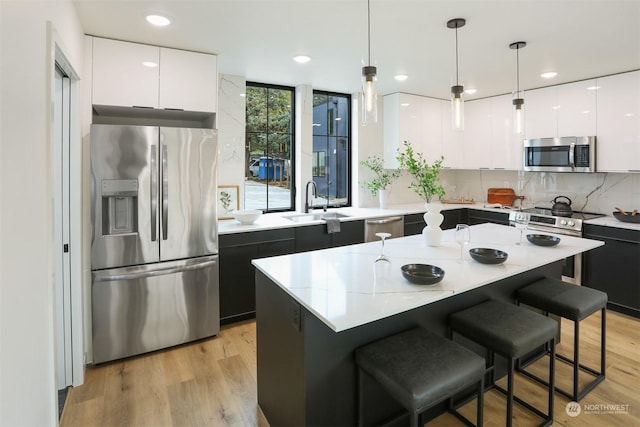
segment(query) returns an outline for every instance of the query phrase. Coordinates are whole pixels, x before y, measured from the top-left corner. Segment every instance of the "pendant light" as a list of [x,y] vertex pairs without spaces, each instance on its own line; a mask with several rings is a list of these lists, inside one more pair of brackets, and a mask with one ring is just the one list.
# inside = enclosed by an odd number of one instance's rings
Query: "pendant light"
[[370,4],[370,0],[367,0],[368,40],[368,64],[362,68],[362,94],[361,99],[362,119],[362,123],[365,124],[368,122],[377,122],[377,91],[376,87],[377,73],[377,68],[371,65],[371,33]]
[[524,98],[523,94],[520,90],[519,83],[519,49],[526,47],[526,42],[522,41],[510,43],[509,47],[516,50],[516,79],[517,85],[516,90],[514,93],[512,102],[515,108],[514,111],[514,133],[521,136],[524,132],[524,119],[523,114]]
[[457,18],[447,21],[447,27],[451,29],[455,29],[456,71],[456,82],[451,88],[451,122],[453,130],[464,130],[464,90],[463,85],[460,85],[458,80],[459,76],[458,57],[458,37],[457,30],[466,24],[466,20],[462,18]]

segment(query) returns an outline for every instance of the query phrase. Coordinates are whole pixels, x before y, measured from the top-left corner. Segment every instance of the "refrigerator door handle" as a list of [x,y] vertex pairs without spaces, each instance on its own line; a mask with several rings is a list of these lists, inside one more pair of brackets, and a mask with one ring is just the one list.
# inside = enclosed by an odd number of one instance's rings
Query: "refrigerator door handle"
[[94,283],[128,280],[133,280],[142,279],[150,277],[166,275],[201,269],[214,265],[218,262],[216,258],[215,260],[206,261],[199,263],[182,266],[176,266],[164,268],[149,270],[132,272],[132,273],[109,275],[95,274],[98,272],[94,272]]
[[168,168],[167,149],[167,145],[163,145],[162,148],[162,239],[167,241],[168,237]]
[[151,218],[151,241],[157,241],[157,210],[158,188],[157,177],[158,173],[157,158],[157,145],[151,145],[150,169],[151,173],[150,180],[150,196]]

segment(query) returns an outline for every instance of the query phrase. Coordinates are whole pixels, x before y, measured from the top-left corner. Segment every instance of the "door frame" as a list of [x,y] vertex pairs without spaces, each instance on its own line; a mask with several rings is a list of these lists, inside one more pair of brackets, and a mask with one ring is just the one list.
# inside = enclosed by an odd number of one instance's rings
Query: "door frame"
[[[83,213],[82,204],[82,151],[80,102],[81,98],[81,89],[79,75],[69,60],[70,56],[52,23],[48,21],[46,25],[47,43],[48,91],[49,105],[53,106],[55,97],[55,82],[56,66],[63,70],[70,80],[69,117],[70,122],[69,131],[69,221],[71,225],[69,240],[70,287],[69,291],[70,299],[71,357],[72,381],[71,385],[75,386],[83,384],[85,359],[84,342],[82,263],[84,248],[82,236]],[[55,114],[52,107],[49,113],[48,148],[50,153],[60,149],[53,135]],[[55,346],[56,314],[55,282],[51,297],[52,310],[51,329],[54,356],[56,355]],[[62,259],[63,247],[56,244],[57,238],[51,240],[54,247],[52,264],[55,268],[58,259]],[[50,183],[55,181],[55,169],[52,164],[50,170]],[[54,233],[59,233],[59,225],[54,223],[55,214],[51,219]],[[51,193],[56,200],[61,194],[54,193],[52,184]],[[55,372],[58,364],[52,361]],[[50,155],[50,160],[54,162],[55,156]]]

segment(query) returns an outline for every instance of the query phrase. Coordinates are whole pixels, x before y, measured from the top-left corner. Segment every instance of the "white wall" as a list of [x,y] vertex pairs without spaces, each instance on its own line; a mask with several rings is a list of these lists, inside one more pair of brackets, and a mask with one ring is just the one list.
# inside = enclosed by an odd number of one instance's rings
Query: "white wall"
[[50,90],[51,70],[47,60],[54,57],[47,39],[47,21],[51,21],[73,67],[80,73],[82,69],[82,31],[71,0],[24,1],[1,0],[0,5],[0,150],[0,426],[38,426],[57,425],[57,416],[54,354],[53,241],[51,142],[50,128],[52,103]]

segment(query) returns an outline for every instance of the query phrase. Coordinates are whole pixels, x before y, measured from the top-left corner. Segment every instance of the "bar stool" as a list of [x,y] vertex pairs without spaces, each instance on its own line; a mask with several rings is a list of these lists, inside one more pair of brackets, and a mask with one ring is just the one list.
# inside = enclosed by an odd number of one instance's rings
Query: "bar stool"
[[449,408],[452,413],[468,425],[474,425],[451,407],[451,397],[477,383],[477,426],[482,426],[483,414],[483,393],[485,362],[481,356],[443,337],[421,328],[415,328],[368,344],[355,351],[355,359],[358,366],[359,401],[358,406],[359,426],[364,425],[364,401],[363,394],[364,372],[373,378],[378,384],[410,413],[411,426],[419,426],[420,413],[449,398]]
[[[594,289],[570,284],[557,279],[547,278],[535,282],[521,289],[517,293],[518,304],[524,304],[544,311],[546,315],[553,314],[574,322],[574,344],[573,359],[556,353],[556,358],[573,366],[573,390],[569,392],[556,387],[558,392],[577,402],[580,400],[605,378],[606,344],[606,306],[608,298],[607,293]],[[580,322],[598,311],[601,311],[600,372],[579,363]],[[518,367],[519,371],[542,384],[547,384],[543,379],[523,369],[549,352],[545,352],[537,357],[528,360]],[[579,370],[584,371],[594,376],[593,380],[579,390]]]
[[[548,344],[555,356],[555,339],[557,332],[557,324],[554,320],[529,310],[504,302],[491,300],[450,315],[451,338],[456,333],[488,349],[487,370],[490,380],[489,389],[494,388],[507,396],[506,417],[506,425],[511,427],[512,423],[513,402],[515,401],[543,419],[541,426],[550,425],[553,421],[553,411],[554,359],[551,359],[549,369],[548,411],[546,414],[514,394],[514,368],[516,360],[540,347]],[[507,359],[507,390],[495,384],[495,357],[496,353]]]

